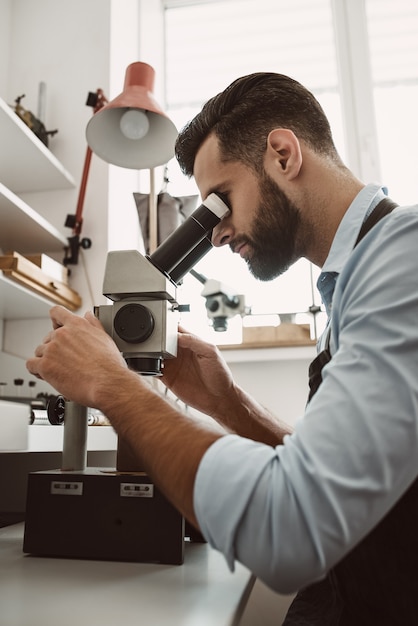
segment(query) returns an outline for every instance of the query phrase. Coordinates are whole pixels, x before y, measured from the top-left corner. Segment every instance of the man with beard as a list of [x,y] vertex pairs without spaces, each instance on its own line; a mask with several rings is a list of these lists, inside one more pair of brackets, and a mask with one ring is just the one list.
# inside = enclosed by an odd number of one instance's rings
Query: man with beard
[[250,397],[233,380],[217,349],[180,328],[178,358],[166,362],[162,381],[181,401],[210,416],[225,429],[211,428],[183,415],[127,368],[117,348],[90,312],[82,319],[57,306],[51,312],[54,329],[27,364],[30,372],[47,380],[67,398],[103,411],[142,460],[148,474],[179,510],[198,527],[211,545],[223,552],[231,568],[238,559],[274,590],[286,593],[299,591],[284,624],[353,625],[416,624],[418,612],[417,586],[418,468],[418,286],[415,251],[418,239],[418,207],[395,208],[379,185],[365,185],[346,168],[336,151],[328,121],[314,96],[297,82],[281,74],[261,73],[241,78],[207,103],[178,137],[175,153],[185,174],[194,176],[203,198],[215,191],[228,204],[231,213],[215,227],[212,238],[215,246],[227,245],[246,261],[252,274],[262,280],[272,280],[302,256],[322,268],[318,284],[330,320],[311,370],[311,391],[305,414],[293,430]]

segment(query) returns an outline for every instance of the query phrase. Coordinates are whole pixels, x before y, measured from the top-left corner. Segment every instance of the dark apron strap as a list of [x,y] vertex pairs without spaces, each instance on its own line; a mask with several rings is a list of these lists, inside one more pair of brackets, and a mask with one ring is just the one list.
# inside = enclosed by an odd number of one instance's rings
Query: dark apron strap
[[390,198],[386,197],[380,201],[373,210],[363,223],[354,247],[358,244],[365,235],[370,231],[372,227],[376,224],[385,216],[390,213],[399,206],[393,201]]
[[[330,337],[330,330],[329,330],[325,347],[312,362],[309,367],[309,388],[308,403],[318,389],[322,381],[322,369],[331,359],[331,354],[329,349]],[[399,205],[385,196],[376,206],[363,223],[354,247],[359,243],[362,238],[366,235],[377,222]]]

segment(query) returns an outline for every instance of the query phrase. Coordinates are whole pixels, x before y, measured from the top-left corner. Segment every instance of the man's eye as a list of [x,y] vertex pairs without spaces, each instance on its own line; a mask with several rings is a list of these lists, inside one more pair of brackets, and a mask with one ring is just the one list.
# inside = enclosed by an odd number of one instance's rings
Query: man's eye
[[231,211],[232,211],[231,204],[230,205],[228,194],[227,194],[217,191],[216,194],[225,204],[229,209]]

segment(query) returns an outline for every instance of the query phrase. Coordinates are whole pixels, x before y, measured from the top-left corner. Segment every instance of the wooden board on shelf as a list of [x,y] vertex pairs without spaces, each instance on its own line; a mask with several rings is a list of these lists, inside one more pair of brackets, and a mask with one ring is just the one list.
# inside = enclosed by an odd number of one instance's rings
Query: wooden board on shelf
[[49,276],[38,266],[16,252],[12,252],[8,254],[0,257],[0,269],[6,277],[43,296],[48,298],[54,303],[63,305],[69,309],[74,311],[80,308],[82,303],[81,298],[77,292],[71,289],[68,285]]
[[287,347],[296,346],[312,346],[316,344],[316,340],[311,339],[309,324],[280,323],[282,324],[275,326],[243,327],[243,341],[239,344],[218,345],[218,347],[225,350],[238,349],[261,348]]
[[41,268],[44,273],[56,280],[68,285],[69,277],[69,271],[67,267],[53,259],[49,256],[45,254],[39,254],[35,255],[25,255],[25,258],[40,268]]

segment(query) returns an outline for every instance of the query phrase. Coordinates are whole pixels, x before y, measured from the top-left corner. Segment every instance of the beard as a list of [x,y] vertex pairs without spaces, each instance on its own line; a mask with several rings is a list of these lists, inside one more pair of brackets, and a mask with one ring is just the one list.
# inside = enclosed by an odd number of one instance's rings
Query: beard
[[266,173],[260,180],[259,186],[261,201],[257,209],[250,236],[239,239],[244,243],[248,244],[251,254],[246,260],[249,270],[254,277],[262,281],[270,281],[283,273],[298,259],[296,242],[301,220],[300,212],[298,208]]

